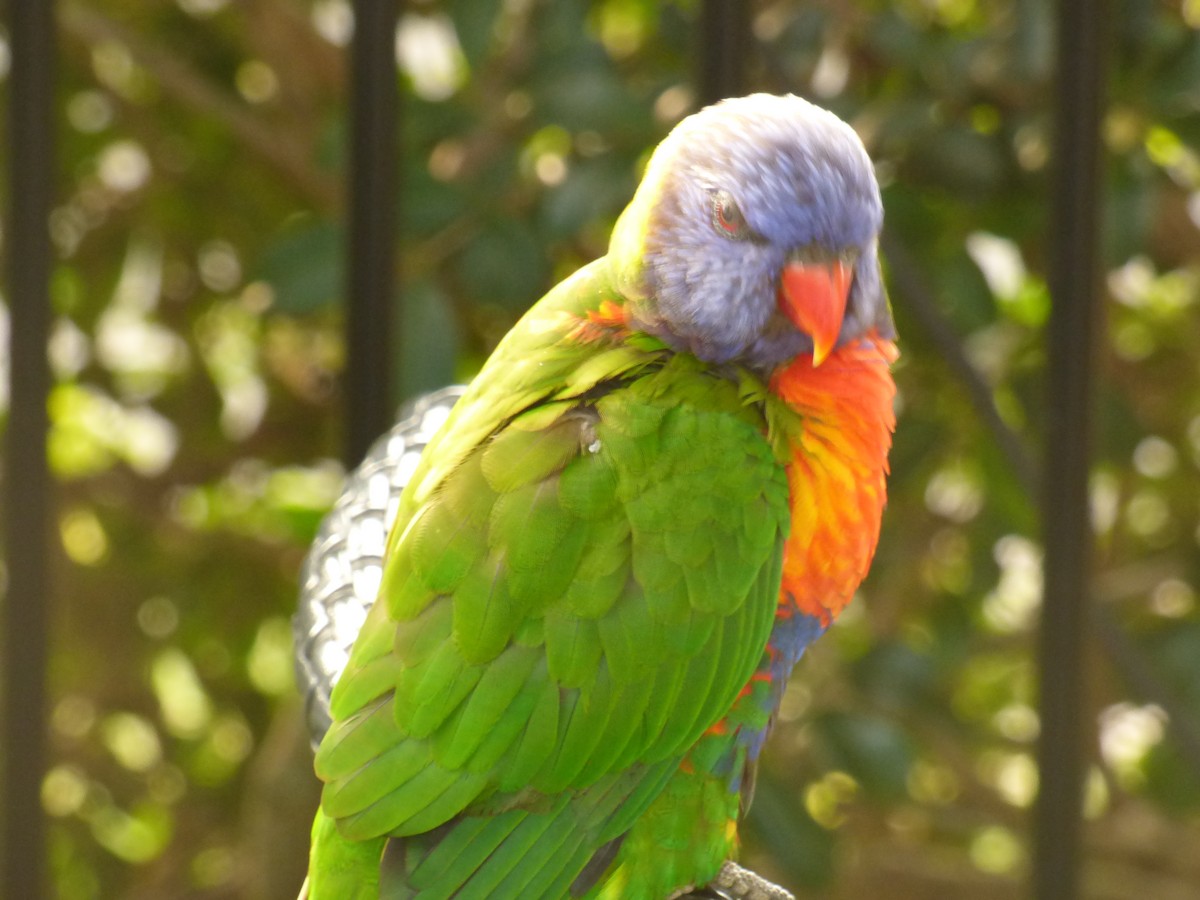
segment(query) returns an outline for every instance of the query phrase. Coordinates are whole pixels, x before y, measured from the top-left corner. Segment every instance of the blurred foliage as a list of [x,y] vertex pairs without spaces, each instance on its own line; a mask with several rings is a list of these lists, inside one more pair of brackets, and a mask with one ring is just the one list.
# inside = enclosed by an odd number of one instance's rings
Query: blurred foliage
[[[346,0],[62,0],[60,201],[51,222],[56,247],[52,461],[60,481],[52,685],[52,752],[43,794],[52,827],[56,892],[61,898],[292,898],[301,879],[315,787],[292,682],[288,627],[299,560],[338,487],[340,332],[346,41],[351,24]],[[771,743],[746,839],[749,863],[811,897],[1021,897],[1029,859],[1037,681],[1030,655],[1042,586],[1031,460],[1042,454],[1045,209],[1052,37],[1048,5],[1027,0],[754,1],[751,76],[755,89],[805,94],[851,120],[872,150],[884,188],[893,291],[904,347],[891,496],[877,563],[861,599],[801,664]],[[1197,609],[1200,437],[1200,2],[1122,0],[1106,129],[1107,308],[1092,505],[1099,546],[1096,594],[1115,639],[1098,642],[1090,678],[1098,732],[1089,784],[1086,889],[1088,898],[1193,898],[1200,875],[1200,762],[1179,737],[1200,727],[1200,613]],[[404,105],[400,351],[391,376],[396,399],[470,375],[518,314],[555,280],[600,253],[650,146],[693,106],[695,0],[422,0],[405,11],[397,40]]]

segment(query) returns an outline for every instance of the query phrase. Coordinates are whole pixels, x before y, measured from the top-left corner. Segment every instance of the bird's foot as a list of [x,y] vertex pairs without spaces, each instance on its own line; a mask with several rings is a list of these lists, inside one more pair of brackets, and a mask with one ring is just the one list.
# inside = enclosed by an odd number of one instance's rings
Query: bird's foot
[[726,861],[717,875],[707,887],[695,891],[685,896],[694,900],[702,898],[706,900],[794,900],[794,896],[788,891],[768,881],[757,874],[731,861]]

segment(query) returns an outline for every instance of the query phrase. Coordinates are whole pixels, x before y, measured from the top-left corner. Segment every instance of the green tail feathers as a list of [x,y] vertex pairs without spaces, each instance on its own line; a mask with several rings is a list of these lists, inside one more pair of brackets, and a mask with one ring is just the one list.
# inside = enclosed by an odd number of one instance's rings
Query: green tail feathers
[[511,809],[487,815],[462,817],[426,833],[407,837],[354,841],[342,837],[333,821],[320,812],[314,825],[308,900],[450,900],[495,900],[500,897],[527,900],[557,900],[570,896],[600,897],[595,883],[606,875],[625,834],[661,792],[677,766],[668,762],[607,778],[585,791],[557,796],[546,810]]
[[383,838],[367,841],[348,841],[339,834],[333,821],[319,809],[313,823],[307,900],[378,900],[380,860],[385,842]]

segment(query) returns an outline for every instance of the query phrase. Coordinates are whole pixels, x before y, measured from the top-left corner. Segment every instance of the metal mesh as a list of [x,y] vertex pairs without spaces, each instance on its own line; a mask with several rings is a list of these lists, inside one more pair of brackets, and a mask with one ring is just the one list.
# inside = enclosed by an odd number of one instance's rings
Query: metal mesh
[[305,699],[310,736],[315,749],[330,724],[329,705],[331,689],[344,668],[352,645],[375,598],[382,573],[382,561],[390,523],[394,520],[401,492],[415,468],[425,445],[445,420],[464,388],[456,385],[425,395],[404,409],[397,424],[370,447],[362,464],[349,476],[344,491],[322,523],[301,570],[300,599],[293,623],[298,685]]

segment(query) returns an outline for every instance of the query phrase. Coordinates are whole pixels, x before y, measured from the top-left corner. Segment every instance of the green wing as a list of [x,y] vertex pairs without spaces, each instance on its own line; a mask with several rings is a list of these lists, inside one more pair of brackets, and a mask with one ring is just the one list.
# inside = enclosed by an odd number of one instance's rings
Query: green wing
[[[317,754],[324,812],[350,840],[419,835],[466,816],[490,836],[473,850],[446,856],[452,881],[492,884],[511,868],[483,865],[505,854],[575,860],[577,872],[603,843],[619,836],[648,804],[691,744],[726,712],[760,658],[775,610],[787,516],[787,482],[766,438],[763,414],[733,382],[707,373],[690,357],[665,355],[608,371],[620,377],[576,376],[578,382],[501,421],[471,446],[460,450],[446,437],[453,468],[431,461],[428,475],[405,500],[385,565],[380,599],[369,615],[331,702],[334,723]],[[528,864],[511,894],[482,892],[481,896],[535,896]],[[484,427],[467,415],[446,432],[469,434]],[[569,831],[588,844],[562,854],[557,848]]]

